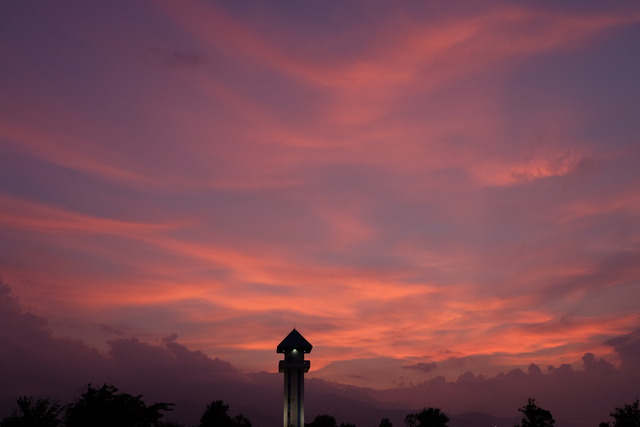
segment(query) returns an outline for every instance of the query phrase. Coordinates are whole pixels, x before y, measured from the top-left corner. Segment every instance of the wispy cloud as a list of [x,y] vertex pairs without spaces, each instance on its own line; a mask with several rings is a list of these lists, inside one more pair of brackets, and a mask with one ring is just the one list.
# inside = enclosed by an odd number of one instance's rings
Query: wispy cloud
[[[314,337],[314,368],[338,380],[344,371],[330,371],[331,363],[367,358],[369,371],[356,374],[365,382],[376,362],[390,368],[383,380],[397,385],[412,375],[461,375],[471,361],[487,375],[525,366],[573,363],[589,350],[617,363],[617,349],[602,343],[637,329],[639,216],[637,124],[623,112],[638,99],[634,76],[620,72],[638,67],[629,49],[635,36],[628,31],[640,21],[637,7],[566,10],[559,5],[487,3],[463,11],[446,5],[327,6],[325,20],[301,6],[287,10],[206,3],[179,5],[163,2],[134,8],[107,26],[92,7],[76,11],[87,19],[74,19],[73,36],[57,32],[71,17],[59,11],[58,19],[29,20],[34,11],[20,10],[26,27],[5,26],[9,64],[0,74],[7,86],[0,101],[0,273],[14,284],[15,292],[61,332],[105,349],[105,339],[127,336],[123,347],[147,348],[147,341],[176,332],[185,346],[240,362],[246,369],[271,370],[272,336],[285,325],[300,327]],[[53,34],[65,60],[54,59],[41,49],[43,39]]]

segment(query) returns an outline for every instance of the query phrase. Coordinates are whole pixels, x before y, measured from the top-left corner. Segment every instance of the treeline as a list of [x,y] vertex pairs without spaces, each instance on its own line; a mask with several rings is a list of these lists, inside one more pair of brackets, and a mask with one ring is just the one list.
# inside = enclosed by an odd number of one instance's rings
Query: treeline
[[[9,416],[0,421],[0,427],[187,427],[181,424],[164,420],[165,412],[171,411],[174,404],[162,402],[148,405],[144,402],[141,395],[136,396],[121,392],[114,386],[105,384],[98,388],[89,384],[79,398],[73,403],[66,405],[62,405],[52,402],[48,399],[35,399],[31,397],[22,396],[17,399],[17,409]],[[252,427],[251,423],[244,415],[239,415],[233,418],[228,414],[229,406],[220,400],[216,400],[206,406],[197,427]]]
[[[553,427],[556,423],[550,411],[538,406],[533,398],[529,398],[526,404],[517,410],[522,413],[521,424],[517,424],[513,427]],[[406,427],[448,427],[449,417],[438,408],[428,407],[417,413],[411,413],[405,416],[404,423]],[[613,422],[601,422],[598,427],[640,427],[640,416],[639,399],[630,404],[625,404],[621,407],[616,407],[609,415],[614,419]],[[355,427],[353,424],[343,423],[338,426],[335,417],[328,415],[318,415],[311,423],[305,424],[305,427]],[[383,418],[380,422],[379,427],[394,427],[389,418]]]
[[[105,384],[100,387],[95,387],[89,384],[77,400],[69,405],[60,405],[49,400],[23,396],[17,399],[17,407],[11,415],[0,420],[0,427],[183,427],[188,427],[181,424],[164,420],[165,412],[171,411],[174,404],[163,402],[147,405],[143,400],[141,395],[136,396],[120,392],[115,386]],[[207,405],[202,414],[198,427],[252,427],[251,421],[242,414],[232,417],[228,414],[229,406],[221,400],[216,400]],[[551,412],[537,405],[535,399],[529,398],[526,404],[517,410],[522,413],[521,424],[517,424],[513,427],[552,427],[556,424]],[[419,412],[407,414],[404,420],[405,427],[448,427],[449,417],[438,408],[428,407]],[[612,422],[601,422],[598,427],[640,427],[640,415],[639,400],[617,407],[611,412]],[[304,427],[357,427],[349,423],[337,424],[337,419],[329,414],[318,415],[311,423],[306,423]],[[392,422],[387,418],[383,418],[378,427],[393,427]]]

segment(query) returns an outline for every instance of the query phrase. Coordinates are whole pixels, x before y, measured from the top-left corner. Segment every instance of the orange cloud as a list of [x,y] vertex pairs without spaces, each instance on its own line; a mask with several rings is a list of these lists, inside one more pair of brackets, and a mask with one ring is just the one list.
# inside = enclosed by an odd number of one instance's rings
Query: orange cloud
[[[63,198],[24,171],[0,195],[0,232],[15,249],[0,253],[2,274],[19,287],[26,300],[72,331],[70,312],[103,324],[135,323],[133,335],[151,337],[173,332],[216,355],[240,355],[252,366],[262,366],[257,355],[273,351],[272,331],[287,324],[305,329],[318,347],[313,366],[360,357],[414,360],[427,355],[433,361],[489,355],[514,366],[531,357],[573,362],[585,348],[633,328],[638,319],[620,295],[638,276],[635,260],[638,180],[609,177],[624,156],[586,138],[583,126],[593,110],[563,92],[540,100],[533,96],[530,110],[514,105],[504,81],[538,55],[585,49],[621,28],[638,22],[638,12],[570,15],[518,5],[494,5],[474,16],[446,16],[434,23],[424,16],[396,12],[355,42],[343,36],[354,29],[338,28],[330,42],[349,44],[347,54],[328,48],[307,52],[300,47],[316,39],[300,37],[283,27],[275,36],[246,17],[239,18],[217,5],[156,3],[166,14],[198,52],[198,67],[159,72],[149,63],[130,65],[128,87],[145,87],[134,93],[115,92],[132,103],[123,113],[137,116],[134,125],[117,116],[103,118],[101,108],[76,111],[58,98],[45,99],[41,112],[13,111],[0,124],[0,135],[11,153],[44,161],[102,182],[110,192],[83,201],[70,178],[54,188],[68,189]],[[580,180],[627,183],[595,189]],[[598,311],[596,302],[603,296],[616,311]],[[109,61],[120,64],[123,56],[110,52]],[[155,55],[182,51],[163,47]]]

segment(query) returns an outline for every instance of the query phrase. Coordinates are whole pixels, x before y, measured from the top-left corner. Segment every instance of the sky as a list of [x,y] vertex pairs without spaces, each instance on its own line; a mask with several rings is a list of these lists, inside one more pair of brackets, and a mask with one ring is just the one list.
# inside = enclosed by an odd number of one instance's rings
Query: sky
[[[0,258],[2,335],[27,355],[59,347],[62,360],[84,360],[93,367],[117,360],[117,349],[164,352],[179,349],[201,361],[203,370],[217,362],[237,376],[277,372],[276,346],[294,326],[312,343],[310,380],[366,388],[377,399],[392,401],[386,392],[430,387],[518,375],[560,378],[558,371],[586,376],[606,367],[621,384],[638,375],[640,356],[640,83],[640,3],[629,1],[351,1],[347,2],[153,1],[95,3],[71,0],[58,2],[12,1],[0,3]],[[43,390],[35,379],[31,389],[18,380],[12,394]],[[26,362],[5,351],[4,367]],[[85,381],[79,373],[74,377],[76,390]],[[615,395],[630,402],[636,393]],[[43,361],[35,358],[23,375]]]

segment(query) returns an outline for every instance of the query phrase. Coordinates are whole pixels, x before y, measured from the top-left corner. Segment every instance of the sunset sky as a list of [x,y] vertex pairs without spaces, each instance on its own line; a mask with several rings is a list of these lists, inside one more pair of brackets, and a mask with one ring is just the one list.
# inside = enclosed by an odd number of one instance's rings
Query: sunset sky
[[3,1],[0,11],[0,276],[25,310],[45,319],[54,337],[77,340],[104,353],[112,340],[135,338],[145,343],[174,342],[230,363],[242,372],[277,371],[276,344],[295,326],[313,345],[310,377],[380,389],[420,383],[440,375],[451,381],[467,371],[488,376],[531,365],[583,367],[582,355],[591,352],[620,368],[623,358],[612,343],[640,327],[640,3],[634,1],[273,1],[160,2]]

